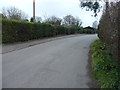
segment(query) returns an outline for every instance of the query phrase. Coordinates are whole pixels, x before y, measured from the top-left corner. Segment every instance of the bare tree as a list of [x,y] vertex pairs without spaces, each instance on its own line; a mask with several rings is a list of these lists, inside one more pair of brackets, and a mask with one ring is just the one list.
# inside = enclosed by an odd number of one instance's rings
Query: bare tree
[[71,15],[66,15],[68,16],[63,17],[63,25],[66,26],[81,26],[82,22],[81,21],[77,16],[75,19],[75,17]]
[[92,27],[93,25],[93,28],[97,29],[98,27],[98,22],[96,21],[94,21]]
[[42,18],[37,16],[36,16],[35,20],[36,18],[36,22],[40,23],[42,20]]
[[2,10],[3,16],[6,16],[8,20],[9,19],[18,20],[23,20],[27,19],[28,15],[27,17],[27,13],[26,15],[22,10],[17,9],[19,8],[12,7],[8,7],[10,8],[3,8]]
[[51,17],[45,19],[44,22],[47,23],[55,25],[61,25],[62,19],[55,16],[51,16]]
[[0,14],[0,18],[2,18],[6,19],[7,17],[2,14]]
[[7,13],[5,8],[2,8],[2,18],[6,17],[7,19]]
[[82,22],[80,18],[76,17],[75,20],[75,26],[81,26],[82,24]]

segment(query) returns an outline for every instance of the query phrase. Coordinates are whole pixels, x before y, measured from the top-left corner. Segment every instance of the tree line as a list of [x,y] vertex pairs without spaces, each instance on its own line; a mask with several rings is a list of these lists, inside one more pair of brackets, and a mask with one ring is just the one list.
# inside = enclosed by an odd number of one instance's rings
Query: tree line
[[40,17],[36,17],[34,21],[33,17],[30,18],[32,19],[28,20],[28,15],[26,13],[19,9],[15,7],[10,7],[8,8],[3,8],[2,11],[2,18],[14,20],[27,21],[41,23],[46,23],[54,25],[59,25],[71,27],[81,27],[82,23],[81,19],[79,17],[75,17],[71,15],[67,15],[62,18],[56,17],[57,16],[52,16],[45,18],[42,22],[42,18]]

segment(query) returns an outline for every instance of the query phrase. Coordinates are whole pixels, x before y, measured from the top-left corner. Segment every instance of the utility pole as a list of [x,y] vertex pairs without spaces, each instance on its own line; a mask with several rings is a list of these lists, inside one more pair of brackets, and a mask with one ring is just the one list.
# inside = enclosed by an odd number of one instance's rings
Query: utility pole
[[33,18],[35,21],[35,0],[33,0]]

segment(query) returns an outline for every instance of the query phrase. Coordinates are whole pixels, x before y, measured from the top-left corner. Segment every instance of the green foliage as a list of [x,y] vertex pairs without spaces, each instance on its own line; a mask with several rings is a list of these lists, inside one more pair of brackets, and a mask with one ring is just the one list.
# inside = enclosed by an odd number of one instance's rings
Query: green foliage
[[95,30],[89,29],[84,29],[84,32],[88,34],[92,34],[95,33]]
[[9,20],[5,19],[0,19],[1,20],[2,20],[2,42],[5,43],[10,43],[19,42],[26,41],[34,39],[44,38],[47,37],[51,37],[59,35],[67,35],[80,33],[84,33],[88,32],[83,30],[85,29],[78,27],[71,27],[57,26],[49,24],[43,23],[26,22],[25,21]]
[[88,8],[85,10],[89,11],[90,8],[91,12],[93,9],[94,13],[94,17],[98,16],[97,15],[97,13],[99,13],[101,9],[102,6],[98,3],[100,2],[93,2],[85,1],[87,2],[82,1],[81,2],[80,6],[84,8],[84,7]]
[[113,60],[112,56],[109,55],[106,48],[106,45],[99,40],[95,41],[92,45],[92,60],[93,60],[92,62],[93,72],[98,82],[98,83],[101,87],[102,88],[107,88],[120,89],[120,79],[119,81],[120,77],[120,68],[118,63],[114,60]]
[[87,27],[85,27],[83,32],[90,34],[96,33],[97,31],[97,30],[89,26]]

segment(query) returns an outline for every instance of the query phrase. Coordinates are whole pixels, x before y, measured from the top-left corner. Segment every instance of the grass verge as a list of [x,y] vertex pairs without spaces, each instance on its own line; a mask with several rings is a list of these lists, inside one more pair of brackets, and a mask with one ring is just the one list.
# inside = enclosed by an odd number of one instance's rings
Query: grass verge
[[118,63],[113,59],[111,55],[109,55],[107,51],[106,46],[104,43],[99,40],[96,40],[92,45],[91,51],[92,55],[92,65],[93,73],[97,81],[99,86],[102,88],[107,88],[118,89],[120,90],[120,67]]

